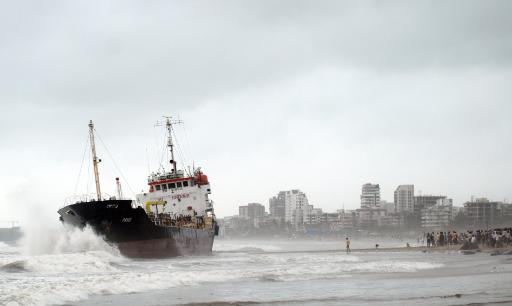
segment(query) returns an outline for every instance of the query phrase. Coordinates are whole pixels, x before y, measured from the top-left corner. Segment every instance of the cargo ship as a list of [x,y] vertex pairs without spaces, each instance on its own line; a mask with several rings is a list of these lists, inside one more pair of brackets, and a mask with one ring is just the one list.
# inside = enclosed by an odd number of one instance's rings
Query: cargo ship
[[209,198],[211,190],[208,178],[199,168],[191,170],[178,169],[175,157],[173,137],[174,125],[181,122],[166,116],[165,124],[167,136],[167,144],[170,160],[168,165],[163,167],[160,171],[151,173],[148,178],[148,191],[137,195],[134,200],[123,198],[119,178],[116,178],[117,190],[117,195],[113,197],[102,195],[101,190],[98,165],[101,160],[96,156],[95,135],[94,123],[90,120],[89,127],[89,140],[91,149],[96,191],[95,196],[77,201],[58,210],[61,222],[81,228],[89,226],[108,243],[118,248],[122,255],[132,258],[163,258],[193,255],[211,255],[214,238],[218,233],[219,228],[216,221],[212,202]]

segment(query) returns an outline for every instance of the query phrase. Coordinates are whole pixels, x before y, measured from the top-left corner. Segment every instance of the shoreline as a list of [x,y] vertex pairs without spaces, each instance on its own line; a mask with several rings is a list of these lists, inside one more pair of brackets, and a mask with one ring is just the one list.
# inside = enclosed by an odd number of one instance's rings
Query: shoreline
[[429,252],[434,251],[432,252],[455,251],[473,251],[480,252],[491,253],[495,251],[501,251],[505,252],[508,251],[512,251],[512,246],[508,246],[504,247],[496,248],[485,246],[479,246],[479,249],[471,250],[460,250],[461,246],[460,244],[458,245],[452,245],[437,247],[416,246],[408,247],[397,247],[377,248],[379,249],[373,248],[368,248],[352,249],[351,252],[399,252],[414,251]]
[[[357,256],[361,255],[361,261],[346,261],[342,259],[338,264],[322,260],[326,258],[345,257],[345,249],[277,252],[251,252],[250,255],[261,254],[260,260],[251,260],[250,265],[266,265],[270,262],[265,255],[273,254],[277,256],[287,257],[286,253],[290,253],[291,257],[300,253],[315,253],[305,257],[313,265],[304,267],[306,274],[316,271],[314,276],[296,279],[291,279],[276,277],[276,271],[281,271],[285,277],[289,269],[298,262],[275,261],[275,269],[265,269],[234,280],[203,282],[189,286],[182,286],[141,292],[110,295],[96,295],[72,304],[82,306],[108,305],[115,306],[152,306],[166,304],[189,306],[218,305],[355,305],[363,306],[370,304],[394,305],[402,303],[420,305],[444,305],[497,304],[510,302],[510,296],[505,293],[510,289],[511,265],[507,265],[510,256],[493,257],[488,254],[493,251],[512,250],[510,246],[503,248],[482,248],[482,254],[474,256],[462,256],[458,251],[461,245],[453,245],[429,249],[424,246],[410,247],[392,247],[375,250],[374,248],[360,248],[351,250]],[[317,257],[320,265],[334,269],[345,264],[348,266],[335,274],[340,277],[331,277],[332,275],[317,276],[326,273],[327,269],[318,271],[314,263]],[[391,260],[393,265],[405,262],[405,269],[397,271],[380,268],[390,263],[381,263],[381,259]],[[441,266],[418,268],[410,263],[441,263]],[[363,264],[361,270],[353,269],[353,265]],[[302,294],[300,288],[308,287],[307,293]],[[370,252],[372,256],[363,256],[363,252]],[[373,296],[368,298],[367,291],[372,292]],[[404,290],[408,285],[415,290]],[[241,253],[237,255],[243,257],[247,255]],[[284,263],[287,269],[281,268]],[[503,281],[494,282],[497,278]],[[370,263],[369,268],[364,265]],[[454,283],[454,279],[461,280]],[[429,283],[434,285],[424,286]],[[426,254],[421,252],[427,250]]]
[[[431,248],[424,246],[400,247],[384,247],[376,249],[374,248],[365,248],[351,249],[351,253],[376,253],[381,252],[385,253],[398,252],[421,252],[425,253],[436,252],[447,252],[452,251],[471,252],[491,253],[496,252],[505,253],[512,252],[512,246],[501,247],[499,248],[494,248],[486,246],[479,246],[479,249],[471,250],[460,250],[461,245],[449,245],[451,246],[446,246]],[[249,252],[252,254],[275,254],[298,253],[329,253],[334,252],[346,254],[346,249],[327,249],[325,250],[311,250],[303,251],[305,250],[275,251],[263,251]],[[216,253],[222,254],[223,253],[231,253],[231,251],[214,251],[214,255]],[[512,255],[511,253],[506,255]]]

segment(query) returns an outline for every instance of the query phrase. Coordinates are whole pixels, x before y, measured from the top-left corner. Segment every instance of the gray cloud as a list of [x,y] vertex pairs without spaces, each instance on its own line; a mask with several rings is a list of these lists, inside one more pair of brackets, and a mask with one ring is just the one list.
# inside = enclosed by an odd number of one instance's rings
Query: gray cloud
[[422,2],[393,2],[385,4],[358,1],[313,3],[309,2],[225,2],[221,3],[199,2],[156,2],[144,5],[132,1],[112,3],[86,2],[54,2],[54,6],[30,5],[23,1],[4,5],[2,20],[2,65],[8,73],[2,73],[2,91],[7,98],[24,102],[28,99],[51,105],[64,103],[98,105],[132,106],[182,102],[190,104],[216,94],[255,86],[323,65],[345,65],[385,71],[400,69],[422,69],[451,66],[510,66],[511,41],[509,33],[512,23],[508,15],[512,7],[508,1],[479,3],[470,1],[442,3]]
[[[320,3],[312,1],[182,1],[54,2],[18,1],[2,3],[0,9],[0,111],[0,151],[3,167],[10,170],[37,171],[36,180],[46,171],[53,171],[47,177],[67,177],[80,158],[88,119],[94,119],[103,136],[117,152],[137,190],[143,187],[146,172],[145,149],[155,144],[153,122],[164,114],[181,114],[186,121],[194,158],[200,158],[216,179],[218,202],[227,203],[218,210],[225,214],[233,212],[235,205],[250,201],[263,201],[278,189],[300,187],[309,193],[314,203],[334,210],[342,201],[355,206],[361,184],[372,179],[386,186],[386,199],[396,184],[410,182],[424,185],[420,189],[450,193],[460,202],[474,192],[496,197],[511,197],[504,181],[509,179],[510,159],[505,152],[512,150],[510,116],[512,40],[510,36],[512,3],[508,1],[458,1],[442,2],[420,1],[325,1]],[[338,192],[317,183],[310,177],[319,171],[341,186]],[[254,175],[243,180],[247,185],[231,186],[230,176],[243,177],[246,169]],[[0,182],[14,188],[10,178],[3,173]],[[22,180],[22,174],[16,174],[14,181]],[[274,172],[271,180],[262,179]]]

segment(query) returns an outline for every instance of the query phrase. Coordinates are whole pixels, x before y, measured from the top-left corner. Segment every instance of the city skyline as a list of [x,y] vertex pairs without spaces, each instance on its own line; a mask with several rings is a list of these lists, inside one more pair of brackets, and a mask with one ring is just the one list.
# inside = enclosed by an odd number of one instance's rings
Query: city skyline
[[[471,196],[470,198],[459,203],[454,203],[454,202],[450,195],[437,193],[423,193],[421,192],[417,194],[413,193],[413,205],[417,205],[417,198],[421,198],[419,200],[426,201],[422,198],[433,198],[435,203],[435,199],[441,199],[448,200],[454,207],[463,208],[465,203],[472,202],[479,200],[487,200],[493,202],[500,202],[506,204],[512,204],[512,201],[506,199],[502,200],[490,198],[483,196]],[[272,215],[272,206],[279,197],[280,194],[286,194],[287,192],[296,191],[303,193],[307,196],[308,192],[300,189],[288,189],[277,192],[277,195],[270,196],[267,201],[254,201],[236,205],[237,211],[242,207],[253,204],[262,205],[265,209],[265,213]],[[375,206],[366,206],[362,204],[364,203],[360,201],[359,206],[344,207],[346,206],[337,207],[333,210],[328,210],[311,202],[308,196],[308,204],[312,206],[316,209],[326,210],[324,212],[328,213],[343,210],[356,210],[360,208],[375,208]],[[382,204],[387,205],[392,204],[396,204],[395,202],[380,198],[380,200],[377,206],[382,208]],[[362,185],[364,191],[364,187],[369,184],[378,186],[380,192],[380,184],[366,183]],[[413,185],[415,184],[409,184],[404,186]],[[400,185],[396,187],[400,187],[405,185]],[[284,205],[284,198],[283,200],[283,207]]]
[[300,235],[339,235],[345,231],[382,229],[386,231],[407,230],[436,230],[485,226],[505,225],[512,216],[512,203],[505,203],[484,198],[471,199],[459,207],[453,205],[453,200],[445,195],[414,195],[414,185],[399,185],[395,190],[394,204],[383,200],[377,201],[380,197],[380,185],[367,183],[362,185],[360,209],[338,209],[334,212],[324,211],[310,203],[305,192],[297,189],[281,191],[269,199],[269,212],[261,203],[251,203],[239,206],[239,214],[223,218],[221,223],[222,231],[230,235],[273,235],[294,233]]

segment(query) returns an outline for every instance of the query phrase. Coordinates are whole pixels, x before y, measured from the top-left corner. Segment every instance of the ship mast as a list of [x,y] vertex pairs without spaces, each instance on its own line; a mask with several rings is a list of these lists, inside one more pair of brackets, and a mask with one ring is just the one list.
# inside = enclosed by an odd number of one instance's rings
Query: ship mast
[[117,193],[118,199],[123,199],[123,197],[121,185],[119,178],[120,177],[116,177],[116,181]]
[[170,149],[171,157],[170,163],[172,164],[172,169],[174,173],[177,173],[177,165],[176,161],[174,157],[174,146],[172,138],[172,125],[182,123],[182,121],[178,120],[174,120],[173,121],[171,117],[165,117],[166,119],[166,125],[168,133],[168,138],[167,145]]
[[93,159],[93,164],[95,179],[96,186],[97,200],[101,202],[101,192],[99,179],[98,164],[102,160],[97,158],[96,153],[95,143],[94,136],[94,125],[92,121],[93,120],[90,120],[89,127],[90,140]]

